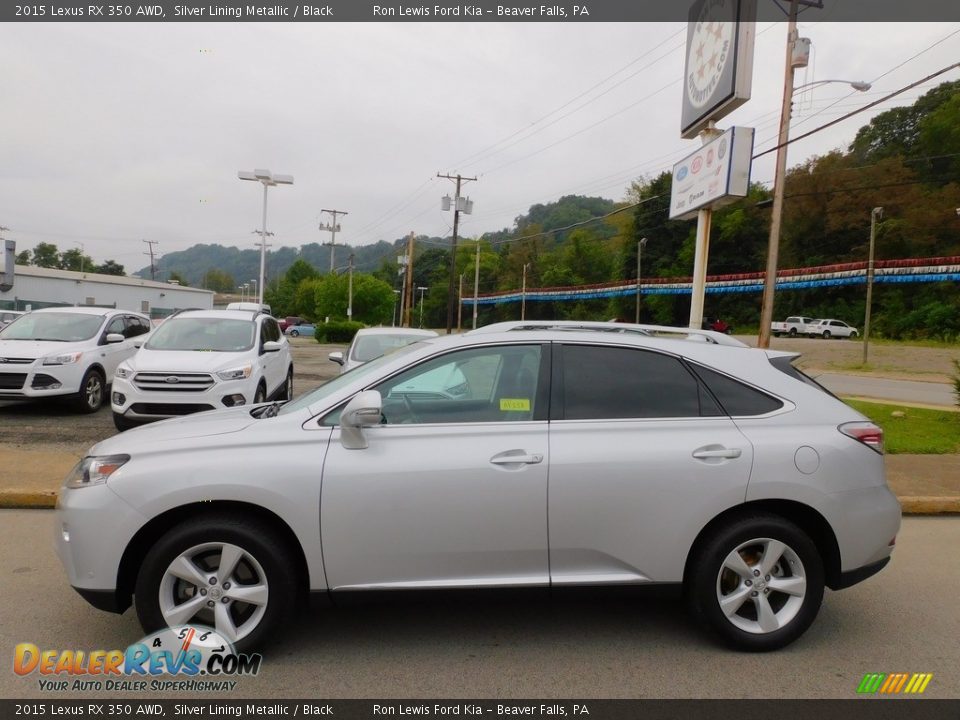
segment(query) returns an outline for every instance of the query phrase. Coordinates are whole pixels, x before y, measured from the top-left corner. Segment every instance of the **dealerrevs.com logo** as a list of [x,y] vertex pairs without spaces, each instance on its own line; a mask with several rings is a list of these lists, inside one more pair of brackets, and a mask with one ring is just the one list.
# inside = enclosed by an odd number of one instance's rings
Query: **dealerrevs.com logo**
[[[231,643],[211,629],[200,626],[182,626],[166,629],[150,635],[122,650],[42,650],[34,643],[19,643],[14,650],[14,673],[20,676],[40,675],[38,683],[40,691],[221,691],[228,692],[234,690],[238,684],[234,677],[258,675],[262,662],[261,654],[238,654]],[[158,676],[173,676],[179,679],[162,678]]]
[[910,695],[915,694],[923,694],[933,677],[933,673],[866,673],[860,683],[856,692],[860,694],[879,694],[883,695],[900,694]]

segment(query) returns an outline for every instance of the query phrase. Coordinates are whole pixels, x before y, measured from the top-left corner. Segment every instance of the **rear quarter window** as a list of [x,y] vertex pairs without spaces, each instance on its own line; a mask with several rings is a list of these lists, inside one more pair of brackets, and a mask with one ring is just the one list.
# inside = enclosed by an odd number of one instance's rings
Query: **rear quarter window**
[[698,375],[729,416],[752,416],[761,415],[781,409],[784,405],[780,400],[725,375],[700,365],[692,365],[694,372]]

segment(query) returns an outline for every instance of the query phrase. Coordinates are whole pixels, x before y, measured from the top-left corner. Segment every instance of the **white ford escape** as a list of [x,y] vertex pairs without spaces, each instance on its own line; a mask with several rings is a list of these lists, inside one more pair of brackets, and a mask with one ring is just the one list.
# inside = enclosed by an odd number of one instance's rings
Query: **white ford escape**
[[0,399],[33,399],[64,396],[72,398],[75,408],[81,412],[92,413],[100,409],[106,397],[106,386],[113,381],[115,371],[119,364],[135,352],[144,335],[150,332],[150,320],[145,316],[134,312],[93,307],[59,307],[35,310],[20,317],[0,332]]
[[140,351],[117,368],[111,399],[115,425],[120,431],[147,422],[208,410],[262,403],[269,399],[289,399],[292,393],[293,367],[288,343],[281,333],[275,318],[257,311],[233,311],[212,310],[182,312],[166,320],[151,336]]
[[[798,638],[817,616],[825,586],[838,590],[866,579],[888,564],[900,524],[900,507],[885,481],[882,430],[791,366],[792,354],[736,346],[586,329],[507,329],[428,339],[371,361],[282,406],[240,407],[177,419],[96,444],[67,479],[58,501],[55,542],[71,584],[96,607],[122,613],[133,602],[147,632],[189,623],[211,626],[242,649],[262,643],[286,620],[300,595],[406,590],[682,584],[695,616],[732,646],[754,650],[776,649]],[[428,378],[457,377],[456,392],[424,392]]]

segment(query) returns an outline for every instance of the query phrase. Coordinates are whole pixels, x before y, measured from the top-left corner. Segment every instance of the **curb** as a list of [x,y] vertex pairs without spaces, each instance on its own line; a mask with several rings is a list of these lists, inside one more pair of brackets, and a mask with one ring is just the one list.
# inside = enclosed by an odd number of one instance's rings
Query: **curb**
[[[920,496],[904,496],[898,497],[903,515],[937,515],[960,514],[960,497]],[[57,501],[57,491],[0,490],[0,509],[54,509]]]

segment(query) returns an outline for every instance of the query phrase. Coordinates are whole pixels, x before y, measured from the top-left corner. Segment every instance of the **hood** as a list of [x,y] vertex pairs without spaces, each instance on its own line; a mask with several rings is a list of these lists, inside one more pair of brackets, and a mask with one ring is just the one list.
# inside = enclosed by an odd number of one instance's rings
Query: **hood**
[[235,352],[153,350],[143,347],[125,363],[135,372],[216,372],[253,362],[255,356],[251,356],[251,351]]
[[31,340],[0,340],[0,358],[28,358],[35,359],[52,355],[57,355],[70,352],[75,352],[81,349],[76,342],[37,341]]
[[170,450],[164,444],[173,441],[206,437],[239,432],[259,420],[250,416],[250,406],[204,412],[143,425],[113,436],[95,445],[88,451],[88,455],[131,454],[148,451],[153,452]]

